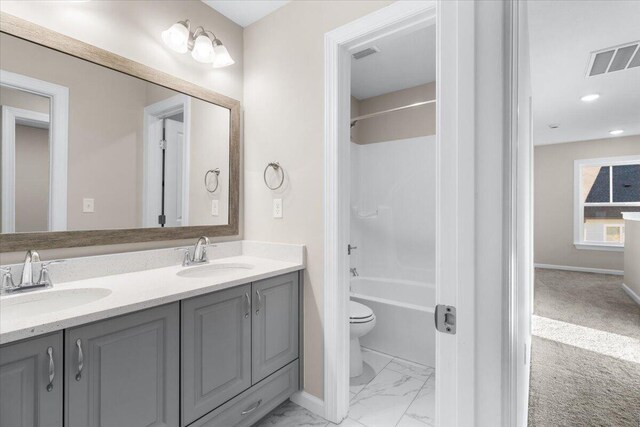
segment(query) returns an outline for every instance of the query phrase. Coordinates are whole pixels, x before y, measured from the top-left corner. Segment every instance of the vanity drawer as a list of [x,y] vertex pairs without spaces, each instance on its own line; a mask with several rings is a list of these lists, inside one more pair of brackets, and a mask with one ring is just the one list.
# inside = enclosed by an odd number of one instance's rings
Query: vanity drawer
[[215,427],[250,426],[287,399],[298,389],[299,382],[298,377],[299,373],[298,360],[296,360],[255,385],[235,398],[193,423],[188,427]]

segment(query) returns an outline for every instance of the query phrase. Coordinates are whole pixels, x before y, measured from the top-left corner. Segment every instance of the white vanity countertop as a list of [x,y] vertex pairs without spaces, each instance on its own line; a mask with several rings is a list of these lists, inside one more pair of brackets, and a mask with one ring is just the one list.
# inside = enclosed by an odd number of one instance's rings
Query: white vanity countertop
[[176,274],[186,268],[196,268],[200,266],[184,267],[177,265],[134,272],[130,272],[59,283],[46,290],[27,292],[20,294],[3,296],[0,300],[6,304],[13,298],[23,298],[28,295],[39,295],[64,290],[66,295],[75,293],[79,294],[88,288],[101,288],[111,292],[105,297],[83,304],[61,310],[21,315],[6,315],[0,310],[0,345],[47,333],[149,308],[279,275],[304,269],[304,256],[294,259],[280,260],[244,254],[212,260],[208,264],[249,264],[254,267],[250,269],[235,269],[208,277],[181,277]]

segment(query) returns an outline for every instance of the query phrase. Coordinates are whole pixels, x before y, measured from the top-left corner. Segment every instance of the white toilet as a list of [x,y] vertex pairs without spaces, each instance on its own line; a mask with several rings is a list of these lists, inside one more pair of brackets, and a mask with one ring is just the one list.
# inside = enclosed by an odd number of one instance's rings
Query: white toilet
[[376,323],[376,318],[372,310],[368,307],[360,303],[350,300],[349,304],[350,312],[350,377],[357,377],[363,374],[363,364],[362,353],[359,338],[370,332],[374,327]]

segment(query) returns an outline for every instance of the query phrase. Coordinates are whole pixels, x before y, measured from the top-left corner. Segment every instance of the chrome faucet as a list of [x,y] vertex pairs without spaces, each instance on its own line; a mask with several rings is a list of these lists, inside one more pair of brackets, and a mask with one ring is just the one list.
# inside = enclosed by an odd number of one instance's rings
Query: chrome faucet
[[40,262],[40,258],[38,252],[34,250],[28,250],[25,257],[23,269],[20,283],[18,287],[30,286],[34,285],[33,268],[32,264]]
[[29,250],[26,254],[20,283],[16,285],[13,280],[12,272],[10,267],[0,267],[2,274],[2,284],[0,288],[0,294],[5,294],[10,293],[27,291],[42,288],[49,288],[53,286],[48,268],[50,265],[64,262],[64,260],[58,260],[42,263],[38,281],[34,281],[34,271],[33,264],[41,262],[38,252],[34,250]]
[[211,244],[209,240],[206,236],[201,236],[197,241],[194,247],[193,253],[193,257],[190,256],[190,252],[189,248],[179,248],[176,250],[181,250],[185,252],[184,258],[182,264],[184,267],[195,264],[200,264],[207,263],[208,259],[207,255],[206,248],[211,246],[214,247],[216,246]]

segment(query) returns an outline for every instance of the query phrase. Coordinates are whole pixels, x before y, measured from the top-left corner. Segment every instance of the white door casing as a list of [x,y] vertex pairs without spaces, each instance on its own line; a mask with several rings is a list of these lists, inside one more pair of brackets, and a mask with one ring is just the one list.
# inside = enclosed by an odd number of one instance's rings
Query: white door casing
[[[4,70],[0,70],[0,85],[46,97],[50,99],[49,130],[50,176],[48,227],[50,231],[67,231],[67,184],[69,91],[66,87]],[[2,117],[3,122],[2,135],[2,233],[9,233],[15,231],[15,123],[24,120],[42,124],[43,117],[38,118],[28,111],[12,108],[3,108]]]
[[325,34],[325,182],[324,325],[325,329],[324,350],[324,417],[337,423],[347,415],[349,407],[349,323],[348,300],[349,263],[346,249],[349,236],[349,190],[340,183],[349,182],[350,78],[350,51],[370,41],[401,31],[410,31],[420,25],[437,25],[437,105],[437,197],[436,296],[437,303],[457,306],[457,335],[436,334],[436,410],[437,426],[473,426],[475,412],[474,401],[475,370],[474,365],[474,261],[474,47],[474,2],[424,1],[420,2],[397,2],[337,29]]

